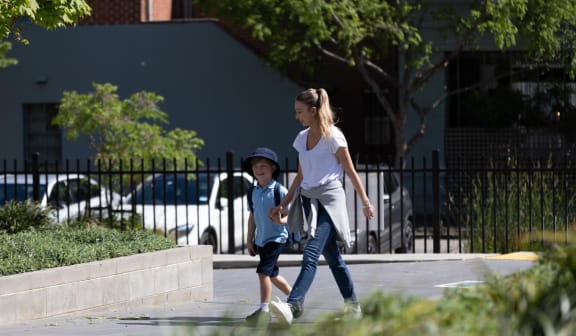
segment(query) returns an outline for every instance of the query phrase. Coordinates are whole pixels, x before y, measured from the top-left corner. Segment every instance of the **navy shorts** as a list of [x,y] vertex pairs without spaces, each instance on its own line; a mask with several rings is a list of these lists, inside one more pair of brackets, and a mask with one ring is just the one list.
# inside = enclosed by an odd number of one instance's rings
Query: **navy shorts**
[[284,248],[285,244],[278,243],[274,242],[269,242],[262,247],[258,247],[258,252],[260,259],[259,263],[256,270],[257,273],[266,275],[270,277],[276,277],[279,273],[279,269],[277,265],[278,260],[280,254]]

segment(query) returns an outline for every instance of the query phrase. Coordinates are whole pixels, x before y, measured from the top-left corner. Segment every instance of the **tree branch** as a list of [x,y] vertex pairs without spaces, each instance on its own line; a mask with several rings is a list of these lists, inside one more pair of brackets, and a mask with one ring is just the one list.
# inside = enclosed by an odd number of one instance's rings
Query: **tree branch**
[[425,135],[429,113],[434,110],[447,99],[455,95],[470,91],[483,86],[493,80],[498,80],[503,78],[510,77],[524,71],[508,71],[510,72],[503,73],[475,84],[445,93],[436,99],[427,107],[421,107],[414,98],[410,98],[410,104],[420,119],[420,126],[419,128],[406,144],[406,155],[410,152],[411,148],[417,144]]
[[362,56],[355,58],[356,66],[360,72],[365,81],[367,82],[377,98],[382,107],[383,107],[386,114],[391,120],[395,120],[394,110],[392,108],[388,100],[384,95],[379,84],[371,77],[369,72],[366,68],[364,61],[364,58]]
[[382,76],[384,80],[391,85],[396,88],[400,88],[400,86],[397,79],[392,76],[386,71],[382,68],[368,59],[364,58],[364,64],[369,68],[375,71],[381,76]]
[[349,65],[350,63],[350,61],[346,58],[335,53],[325,48],[321,45],[318,42],[316,45],[319,50],[325,55],[331,58],[340,62],[342,62]]
[[434,100],[430,106],[429,112],[437,108],[442,102],[451,97],[455,95],[467,92],[483,86],[491,81],[495,80],[499,80],[503,78],[510,77],[517,74],[524,72],[522,71],[510,71],[508,72],[502,73],[498,75],[488,79],[476,83],[472,85],[454,90],[446,93]]
[[456,48],[452,52],[447,55],[440,61],[435,64],[430,68],[414,79],[410,88],[411,93],[412,92],[411,96],[413,96],[417,90],[417,88],[423,83],[425,83],[429,80],[439,71],[444,68],[459,55],[463,51],[466,44],[465,41],[468,41],[475,33],[478,25],[488,20],[489,16],[485,13],[479,17],[463,32],[462,36],[459,40]]
[[416,144],[424,138],[426,131],[428,118],[427,117],[432,108],[430,107],[423,108],[412,98],[410,100],[410,104],[417,113],[419,117],[420,121],[420,126],[411,138],[406,142],[404,155],[407,155]]

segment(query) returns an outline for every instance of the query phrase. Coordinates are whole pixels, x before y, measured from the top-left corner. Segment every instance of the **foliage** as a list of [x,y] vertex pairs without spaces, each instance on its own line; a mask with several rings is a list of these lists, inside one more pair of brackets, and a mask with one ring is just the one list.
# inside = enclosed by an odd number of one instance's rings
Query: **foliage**
[[144,91],[136,93],[124,100],[120,100],[117,91],[117,87],[109,83],[103,84],[93,83],[94,92],[79,95],[76,91],[64,92],[61,102],[58,115],[53,119],[53,123],[65,129],[65,136],[69,139],[77,139],[81,134],[89,136],[91,145],[96,152],[95,159],[111,170],[119,170],[123,160],[125,165],[129,164],[128,158],[136,160],[141,170],[149,170],[155,159],[159,162],[164,159],[168,168],[186,165],[186,169],[195,169],[197,161],[195,151],[201,148],[204,144],[203,140],[197,137],[195,131],[176,128],[169,131],[164,130],[161,124],[168,124],[168,117],[166,113],[160,110],[159,105],[164,99],[154,93]]
[[21,25],[24,18],[40,26],[50,29],[72,25],[82,18],[90,14],[91,9],[85,0],[65,0],[49,1],[27,0],[0,0],[0,39],[8,38],[13,33],[15,38],[20,40],[26,43],[27,41],[21,37]]
[[52,29],[74,24],[82,18],[90,14],[91,9],[85,0],[67,0],[49,1],[27,0],[0,0],[0,69],[12,65],[17,64],[17,60],[5,57],[6,53],[11,49],[11,43],[3,39],[11,38],[26,44],[29,42],[22,36],[23,24],[28,21],[48,29]]
[[5,56],[12,47],[11,43],[7,41],[1,41],[0,39],[0,69],[3,68],[8,67],[8,66],[17,64],[17,60],[12,58],[9,58],[5,57]]
[[[289,334],[298,336],[313,335],[344,335],[367,336],[385,335],[406,336],[418,335],[423,336],[451,336],[462,335],[473,336],[496,335],[510,336],[525,335],[573,335],[576,331],[576,245],[559,246],[555,245],[541,255],[539,259],[530,269],[507,276],[489,275],[485,283],[470,287],[456,288],[448,288],[441,297],[435,299],[410,297],[399,294],[388,295],[378,291],[362,302],[363,316],[360,321],[341,313],[326,314],[312,323],[298,324],[291,326]],[[270,330],[238,327],[233,335],[270,335]],[[213,335],[222,335],[216,331]],[[194,334],[192,329],[188,334]]]
[[[470,176],[471,190],[461,190],[462,202],[470,211],[461,215],[458,220],[468,229],[469,241],[468,252],[494,252],[499,253],[523,249],[538,250],[548,243],[548,239],[552,238],[551,242],[566,241],[570,225],[576,224],[576,214],[573,210],[576,206],[576,192],[571,186],[567,175],[553,169],[552,160],[542,163],[537,161],[531,166],[520,168],[517,160],[510,160],[508,169],[503,170],[492,163],[490,167]],[[549,238],[548,232],[565,232]]]
[[0,207],[0,234],[12,234],[24,231],[40,229],[51,227],[55,224],[54,219],[51,215],[50,209],[42,206],[34,202],[29,200],[22,202],[11,200]]
[[[352,67],[363,79],[367,88],[376,95],[382,109],[393,123],[395,131],[396,166],[425,134],[429,114],[455,92],[442,92],[435,99],[424,102],[417,100],[417,93],[429,83],[432,78],[440,73],[465,50],[471,50],[488,41],[492,40],[495,50],[526,49],[525,64],[564,64],[572,76],[576,73],[576,30],[576,0],[557,1],[539,0],[472,0],[466,2],[343,0],[339,1],[315,0],[194,0],[207,12],[232,21],[250,30],[255,38],[265,41],[268,53],[267,60],[275,67],[283,71],[296,64],[309,69],[314,69],[328,58]],[[415,112],[421,125],[407,137],[404,129],[409,108]],[[434,42],[425,37],[431,27],[443,27],[444,39]],[[390,66],[397,53],[399,57],[400,67]],[[396,98],[385,92],[396,92]],[[399,106],[393,105],[395,99]]]
[[143,230],[123,231],[104,228],[100,226],[78,228],[59,226],[54,229],[43,231],[26,231],[14,234],[0,234],[0,275],[7,275],[94,261],[135,254],[155,251],[175,247],[174,243],[163,237]]
[[503,316],[512,317],[514,321],[515,335],[573,335],[576,331],[576,246],[571,244],[563,246],[554,245],[546,251],[537,265],[524,273],[514,274],[510,277],[497,279],[490,283],[488,287],[481,290],[487,300],[491,300],[497,303],[497,307]]

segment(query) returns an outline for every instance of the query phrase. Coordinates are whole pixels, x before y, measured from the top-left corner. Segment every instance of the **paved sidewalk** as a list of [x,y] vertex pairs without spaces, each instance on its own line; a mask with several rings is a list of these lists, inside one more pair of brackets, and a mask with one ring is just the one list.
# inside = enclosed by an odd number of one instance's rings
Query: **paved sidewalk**
[[[258,259],[246,256],[218,255],[214,257],[214,299],[209,302],[195,302],[171,307],[155,308],[144,308],[134,311],[72,317],[52,318],[11,325],[0,326],[0,335],[81,335],[86,336],[107,335],[211,335],[218,330],[224,330],[224,334],[233,334],[235,329],[243,327],[244,318],[257,308],[259,293],[257,277],[253,266]],[[519,253],[507,255],[441,254],[372,255],[364,256],[345,255],[355,282],[357,294],[361,300],[370,296],[374,291],[432,298],[441,296],[446,287],[462,285],[483,281],[493,274],[506,275],[532,267],[534,260],[534,254]],[[321,263],[314,283],[306,300],[304,315],[294,323],[309,323],[321,315],[342,309],[343,302],[328,267]],[[281,255],[281,274],[292,283],[298,275],[300,255]],[[285,299],[279,291],[275,289],[273,294]],[[277,333],[286,333],[279,329]]]

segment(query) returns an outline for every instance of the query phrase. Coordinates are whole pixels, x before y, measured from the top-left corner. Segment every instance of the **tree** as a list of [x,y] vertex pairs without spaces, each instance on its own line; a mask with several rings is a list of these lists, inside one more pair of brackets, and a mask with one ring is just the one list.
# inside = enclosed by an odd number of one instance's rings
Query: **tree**
[[[318,63],[328,58],[349,66],[359,73],[365,84],[376,96],[379,104],[394,125],[396,154],[393,164],[398,167],[400,161],[425,135],[429,114],[452,95],[477,87],[482,83],[450,92],[446,90],[431,102],[418,102],[417,95],[433,77],[441,72],[465,50],[472,50],[488,37],[496,48],[502,51],[520,47],[531,64],[563,64],[573,78],[576,70],[575,26],[576,22],[576,0],[551,1],[547,0],[471,0],[466,4],[434,1],[376,0],[225,0],[219,1],[195,0],[198,5],[208,13],[216,12],[218,17],[227,19],[249,29],[255,37],[265,42],[268,50],[266,57],[270,64],[283,72],[293,63],[312,70]],[[450,46],[450,50],[443,49],[424,39],[424,25],[432,23],[437,27],[443,27],[443,33]],[[414,111],[419,121],[419,127],[414,134],[406,136],[405,127],[408,111]],[[399,74],[394,74],[386,65],[392,55],[397,55],[400,60]],[[394,107],[387,91],[395,92],[397,103]]]
[[85,0],[61,0],[55,1],[21,0],[0,0],[0,68],[6,67],[10,65],[16,64],[16,60],[5,58],[6,52],[11,49],[11,42],[1,40],[9,38],[25,43],[29,42],[22,36],[23,24],[28,21],[48,29],[52,29],[74,24],[83,17],[90,14],[91,9]]
[[144,91],[136,93],[124,100],[120,100],[117,91],[117,87],[111,84],[103,84],[93,83],[94,92],[86,94],[79,94],[74,91],[70,92],[64,92],[57,116],[53,119],[53,123],[65,129],[65,137],[72,140],[78,138],[81,134],[89,137],[91,145],[96,152],[95,159],[105,164],[109,164],[111,169],[118,169],[121,163],[126,164],[132,159],[138,159],[137,165],[142,163],[142,169],[150,169],[153,160],[160,161],[164,159],[169,167],[177,166],[182,167],[185,162],[188,168],[192,169],[196,168],[196,156],[195,152],[203,146],[203,140],[197,137],[195,131],[178,129],[167,131],[160,125],[168,123],[167,114],[160,110],[158,104],[162,102],[164,98],[153,93]]
[[12,46],[10,42],[6,41],[0,41],[0,69],[3,68],[13,65],[17,64],[17,60],[13,58],[9,58],[5,56],[9,50],[11,50]]

